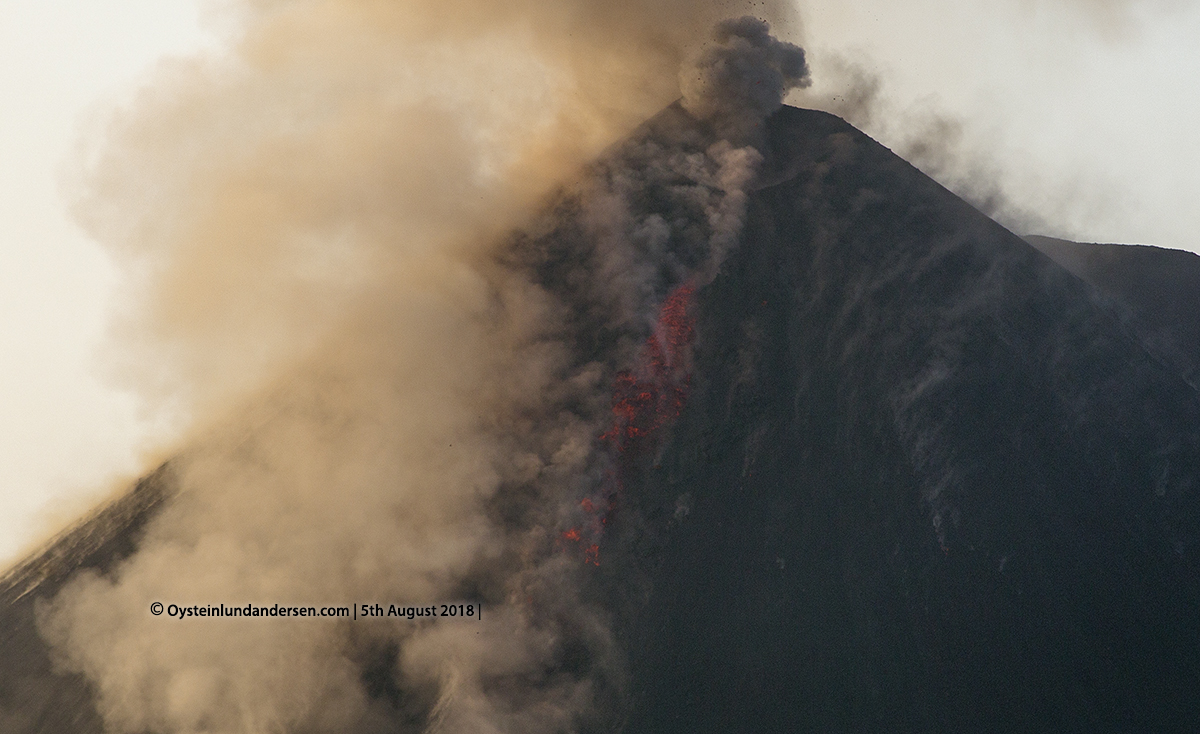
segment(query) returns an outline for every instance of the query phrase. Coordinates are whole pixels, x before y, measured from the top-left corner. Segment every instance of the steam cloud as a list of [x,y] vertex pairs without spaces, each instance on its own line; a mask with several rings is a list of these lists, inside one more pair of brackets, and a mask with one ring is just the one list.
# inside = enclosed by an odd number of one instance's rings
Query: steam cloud
[[[596,443],[609,421],[613,376],[632,365],[666,293],[683,283],[707,283],[736,240],[761,153],[744,144],[791,87],[808,83],[802,50],[771,38],[766,22],[745,18],[717,24],[716,45],[696,54],[698,42],[731,6],[685,2],[435,2],[247,2],[235,9],[244,29],[231,56],[172,65],[114,125],[80,189],[79,217],[128,264],[130,297],[120,326],[121,374],[159,408],[187,412],[191,428],[173,464],[180,491],[150,526],[138,552],[108,577],[82,575],[42,612],[40,626],[64,666],[90,678],[106,725],[115,732],[567,731],[620,708],[623,664],[601,608],[585,597],[584,564],[554,543],[560,530],[576,520],[581,500],[598,494],[611,459]],[[464,600],[487,605],[482,623],[177,620],[147,614],[153,600],[183,604],[427,604]],[[684,106],[719,132],[714,138],[677,106],[604,157],[535,219],[552,186],[672,99],[680,63],[690,55],[698,60],[684,78]]]

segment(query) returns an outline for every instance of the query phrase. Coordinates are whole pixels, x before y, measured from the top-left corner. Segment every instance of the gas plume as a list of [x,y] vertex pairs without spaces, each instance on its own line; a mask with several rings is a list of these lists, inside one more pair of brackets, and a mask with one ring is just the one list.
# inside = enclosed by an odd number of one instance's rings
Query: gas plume
[[[115,122],[80,184],[79,218],[128,265],[130,298],[118,323],[119,371],[158,410],[186,415],[187,430],[173,464],[179,490],[149,527],[138,552],[108,576],[83,574],[39,614],[61,667],[86,674],[112,732],[568,731],[621,714],[623,663],[601,606],[588,599],[584,579],[599,557],[565,552],[562,535],[615,501],[612,429],[663,428],[686,400],[689,298],[714,277],[737,236],[762,154],[750,144],[764,116],[808,76],[802,50],[771,38],[766,23],[748,18],[720,23],[706,50],[706,33],[738,4],[675,2],[259,1],[225,7],[241,28],[229,55],[170,65]],[[421,605],[463,600],[485,606],[480,622],[176,619],[149,615],[149,604]],[[578,175],[583,165],[677,96],[685,79],[684,107],[673,106]],[[648,407],[625,409],[621,391],[629,383],[655,393]],[[604,542],[601,523],[589,526],[588,547]],[[769,21],[787,23],[782,7],[767,8]]]

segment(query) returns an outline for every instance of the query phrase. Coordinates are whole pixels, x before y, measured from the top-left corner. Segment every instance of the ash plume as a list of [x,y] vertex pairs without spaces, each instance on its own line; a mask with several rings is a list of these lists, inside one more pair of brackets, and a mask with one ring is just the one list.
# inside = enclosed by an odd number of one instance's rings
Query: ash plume
[[803,49],[772,37],[767,22],[745,16],[723,21],[715,27],[710,45],[680,75],[684,107],[698,118],[711,121],[723,139],[742,140],[753,135],[767,116],[782,106],[784,96],[792,89],[811,86],[811,77]]
[[[604,496],[614,459],[598,440],[611,425],[614,381],[638,367],[641,346],[668,339],[654,324],[662,302],[686,284],[703,287],[735,244],[762,154],[747,143],[789,88],[808,82],[802,50],[771,38],[766,22],[745,18],[720,23],[677,105],[554,194],[549,213],[533,217],[558,183],[677,96],[678,69],[734,4],[672,2],[447,3],[299,0],[243,3],[228,10],[243,27],[230,54],[166,66],[132,108],[119,114],[79,185],[78,217],[127,264],[129,298],[118,321],[113,370],[144,394],[149,409],[182,416],[177,493],[148,528],[138,552],[109,575],[83,574],[40,612],[40,627],[64,668],[88,677],[106,725],[113,732],[569,731],[620,715],[625,673],[602,608],[586,594],[587,563],[557,542],[587,504]],[[479,623],[429,625],[410,621],[254,623],[244,619],[175,620],[147,614],[151,600],[184,604],[425,605],[466,599],[487,609]],[[671,374],[687,359],[673,344]],[[783,5],[769,9],[771,21],[788,21]]]

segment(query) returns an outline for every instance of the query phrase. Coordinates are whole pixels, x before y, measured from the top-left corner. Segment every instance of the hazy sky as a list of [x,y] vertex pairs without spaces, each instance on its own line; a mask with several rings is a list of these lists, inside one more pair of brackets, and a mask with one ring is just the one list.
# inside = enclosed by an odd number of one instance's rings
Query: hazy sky
[[[963,122],[964,147],[993,167],[1010,199],[1055,223],[1061,234],[1091,241],[1115,241],[1200,250],[1200,207],[1195,206],[1200,187],[1200,45],[1200,3],[1193,0],[874,0],[864,3],[806,1],[805,6],[806,36],[814,51],[830,49],[874,65],[882,76],[884,91],[900,100],[898,107],[912,114],[933,108]],[[813,76],[821,84],[819,63]]]
[[79,512],[123,474],[138,470],[137,449],[144,436],[132,399],[103,385],[94,362],[104,330],[108,298],[116,275],[104,251],[86,239],[68,218],[59,184],[83,124],[99,110],[126,95],[161,55],[199,49],[205,42],[194,3],[184,0],[112,0],[102,3],[79,0],[0,0],[0,197],[0,559],[13,556],[24,543]]
[[[960,124],[964,166],[987,172],[1015,206],[1054,224],[1055,233],[1086,240],[1139,242],[1199,251],[1200,190],[1200,55],[1200,3],[1165,0],[875,0],[864,2],[803,0],[804,44],[813,56],[816,92],[833,93],[821,78],[835,54],[878,75],[886,102],[872,132],[892,146],[931,113]],[[105,253],[71,224],[60,188],[77,142],[105,110],[127,98],[163,55],[185,55],[217,42],[200,26],[196,0],[0,0],[0,222],[0,562],[82,510],[140,467],[139,452],[159,450],[148,422],[139,419],[133,399],[104,384],[98,358],[116,274]]]

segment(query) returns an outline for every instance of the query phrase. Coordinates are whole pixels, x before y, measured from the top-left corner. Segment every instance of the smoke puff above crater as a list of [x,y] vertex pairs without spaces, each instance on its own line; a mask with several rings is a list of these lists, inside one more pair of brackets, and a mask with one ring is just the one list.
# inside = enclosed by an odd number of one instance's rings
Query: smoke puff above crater
[[736,141],[751,135],[768,115],[780,108],[787,93],[793,89],[811,86],[811,76],[803,48],[772,37],[768,22],[748,16],[718,22],[712,33],[712,41],[680,74],[683,106],[691,113],[701,119],[713,121],[721,137]]

